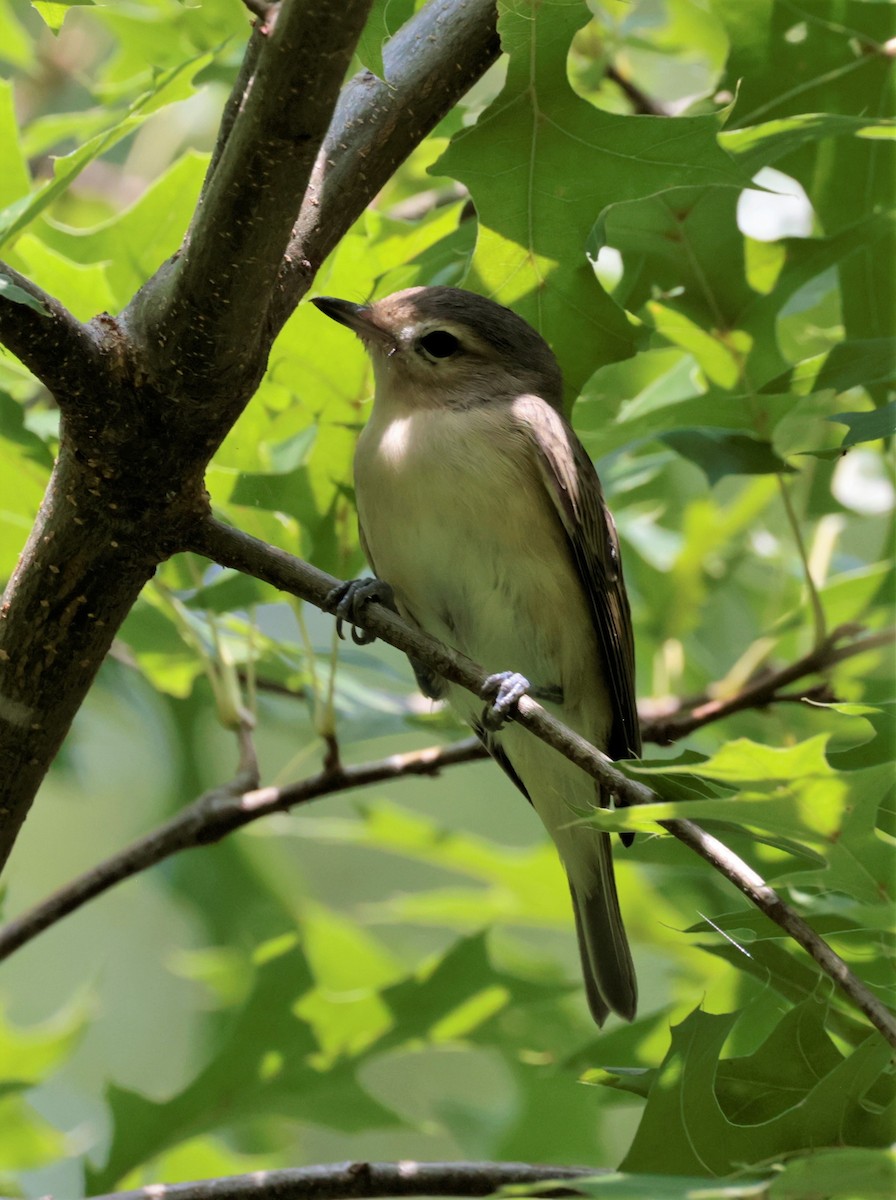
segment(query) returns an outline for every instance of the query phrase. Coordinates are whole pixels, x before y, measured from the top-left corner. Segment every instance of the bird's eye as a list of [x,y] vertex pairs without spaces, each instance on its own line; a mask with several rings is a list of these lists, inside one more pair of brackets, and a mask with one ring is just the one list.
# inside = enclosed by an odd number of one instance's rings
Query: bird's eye
[[416,345],[429,358],[438,360],[450,358],[460,347],[460,341],[456,336],[445,330],[434,330],[420,337]]

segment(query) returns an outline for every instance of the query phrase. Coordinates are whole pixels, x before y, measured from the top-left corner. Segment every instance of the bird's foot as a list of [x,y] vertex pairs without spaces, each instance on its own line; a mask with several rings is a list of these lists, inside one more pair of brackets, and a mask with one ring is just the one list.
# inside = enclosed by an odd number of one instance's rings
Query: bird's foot
[[376,640],[375,635],[362,628],[363,610],[372,601],[397,612],[392,586],[374,577],[373,579],[357,579],[341,584],[330,592],[326,600],[326,606],[334,611],[336,618],[336,630],[339,637],[344,639],[343,624],[349,622],[352,641],[358,645],[366,645]]
[[482,722],[485,728],[491,731],[498,731],[510,717],[520,698],[530,691],[530,683],[521,673],[505,671],[488,676],[482,688],[483,698],[490,700],[483,713]]

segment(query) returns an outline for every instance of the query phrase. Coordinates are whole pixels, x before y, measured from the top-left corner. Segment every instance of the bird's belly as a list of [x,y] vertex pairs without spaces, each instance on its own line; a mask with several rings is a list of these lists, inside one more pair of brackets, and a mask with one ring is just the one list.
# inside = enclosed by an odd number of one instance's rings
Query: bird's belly
[[[377,574],[393,586],[400,610],[427,632],[458,649],[490,671],[511,670],[523,672],[536,690],[561,688],[567,717],[598,684],[597,649],[591,617],[560,521],[533,462],[522,443],[496,447],[493,438],[477,438],[467,425],[462,437],[407,435],[402,443],[393,421],[384,433],[368,425],[374,448],[362,446],[355,464],[359,514]],[[457,694],[452,700],[462,711],[472,702]]]

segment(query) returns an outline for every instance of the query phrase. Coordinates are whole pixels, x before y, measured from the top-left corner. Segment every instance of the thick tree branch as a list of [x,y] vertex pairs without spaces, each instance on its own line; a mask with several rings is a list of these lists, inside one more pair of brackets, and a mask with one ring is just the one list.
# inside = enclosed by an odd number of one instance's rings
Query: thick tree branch
[[572,1181],[604,1174],[601,1168],[551,1166],[506,1162],[470,1162],[426,1163],[410,1161],[398,1163],[354,1162],[267,1171],[195,1182],[166,1185],[154,1184],[140,1189],[97,1196],[92,1200],[372,1200],[383,1197],[437,1196],[477,1197],[490,1196],[502,1188],[513,1185],[538,1185],[538,1196],[557,1197],[579,1194],[573,1186],[545,1189],[551,1181]]
[[135,500],[125,489],[115,489],[105,472],[114,471],[112,460],[81,459],[64,443],[35,525],[0,602],[0,866],[5,862],[41,781],[111,645],[112,639],[163,554],[164,537],[177,538],[184,508],[156,496]]
[[[215,144],[200,194],[199,203],[203,200],[218,166],[236,121],[246,101],[258,64],[259,58],[269,32],[263,18],[254,23],[236,79],[224,106]],[[264,4],[265,16],[269,15],[275,7],[270,4]]]
[[[52,925],[117,884],[182,851],[212,843],[254,821],[334,793],[414,776],[434,776],[446,767],[480,758],[478,739],[470,738],[447,747],[435,747],[390,756],[383,760],[345,767],[331,755],[329,766],[309,778],[284,787],[258,787],[251,762],[245,764],[230,783],[208,791],[160,827],[93,867],[0,930],[0,962]],[[240,757],[246,761],[245,749]]]

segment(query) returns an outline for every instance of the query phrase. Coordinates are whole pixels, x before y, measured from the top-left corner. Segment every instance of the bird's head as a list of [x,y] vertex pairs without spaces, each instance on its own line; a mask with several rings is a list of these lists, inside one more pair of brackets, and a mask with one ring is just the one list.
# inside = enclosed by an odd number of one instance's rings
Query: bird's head
[[520,395],[535,393],[560,410],[562,403],[562,376],[554,355],[542,337],[514,312],[477,294],[450,287],[415,287],[398,292],[366,305],[329,297],[318,297],[312,302],[326,315],[350,328],[360,337],[372,359],[377,383],[377,398],[409,407],[442,407],[463,408],[492,401],[511,400]]

